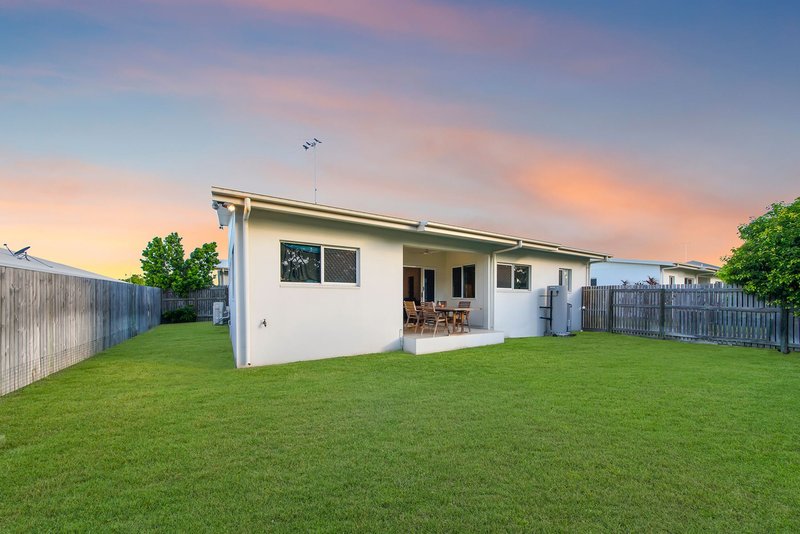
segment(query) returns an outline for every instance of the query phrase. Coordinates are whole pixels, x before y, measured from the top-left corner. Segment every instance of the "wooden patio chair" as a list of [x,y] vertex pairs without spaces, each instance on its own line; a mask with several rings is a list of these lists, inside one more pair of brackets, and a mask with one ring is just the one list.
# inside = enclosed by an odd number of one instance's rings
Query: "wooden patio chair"
[[418,310],[414,301],[403,301],[404,308],[407,318],[405,324],[405,328],[409,327],[413,323],[415,331],[419,328],[422,319],[422,315],[419,310]]
[[433,334],[435,338],[439,324],[442,324],[449,336],[450,332],[446,317],[436,311],[435,306],[433,302],[426,302],[422,304],[422,316],[421,333],[424,333],[426,327],[433,328]]
[[[469,317],[470,313],[471,312],[467,311],[454,314],[454,330],[457,323],[460,325],[463,333],[465,326],[467,331],[471,332],[471,327],[469,323]],[[472,304],[468,301],[459,301],[457,308],[470,308]]]

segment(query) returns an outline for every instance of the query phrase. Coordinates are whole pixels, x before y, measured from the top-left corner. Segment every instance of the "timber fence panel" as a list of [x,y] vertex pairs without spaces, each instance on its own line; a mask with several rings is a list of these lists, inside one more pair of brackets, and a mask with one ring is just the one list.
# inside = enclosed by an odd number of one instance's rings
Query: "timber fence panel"
[[85,359],[107,348],[160,324],[161,289],[118,282],[0,266],[0,395],[8,393]]
[[193,307],[197,313],[197,321],[210,321],[213,317],[213,306],[214,302],[223,302],[226,306],[228,303],[228,286],[217,286],[207,289],[190,292],[184,296],[178,295],[171,291],[164,291],[162,294],[162,312],[172,311],[187,306]]
[[724,285],[701,285],[679,286],[591,286],[582,288],[583,330],[604,331],[642,336],[721,343],[760,347],[787,347],[791,350],[800,350],[800,315],[797,310],[785,310],[745,292],[739,287]]

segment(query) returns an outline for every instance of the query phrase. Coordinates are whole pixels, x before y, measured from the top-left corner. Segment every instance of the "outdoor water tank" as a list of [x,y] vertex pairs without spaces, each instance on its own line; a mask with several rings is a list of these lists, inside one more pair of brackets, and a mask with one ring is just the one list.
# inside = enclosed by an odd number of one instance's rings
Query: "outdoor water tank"
[[568,288],[565,286],[556,285],[547,287],[547,299],[550,310],[549,330],[546,334],[555,335],[565,335],[569,333],[570,322],[569,317]]

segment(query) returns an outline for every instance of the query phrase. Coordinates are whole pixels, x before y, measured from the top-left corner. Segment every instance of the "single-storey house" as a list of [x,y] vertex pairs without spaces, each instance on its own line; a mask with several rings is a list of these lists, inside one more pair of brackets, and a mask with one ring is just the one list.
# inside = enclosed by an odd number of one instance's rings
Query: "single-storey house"
[[228,284],[229,271],[227,259],[223,259],[218,262],[214,269],[214,273],[213,277],[215,286],[227,286]]
[[[212,206],[217,212],[220,226],[229,227],[228,250],[230,329],[237,367],[253,366],[404,349],[417,354],[501,342],[506,337],[537,336],[546,332],[543,316],[548,286],[561,285],[567,289],[572,330],[581,329],[580,288],[589,283],[589,261],[605,259],[608,255],[553,243],[427,221],[419,221],[279,198],[218,187],[212,187]],[[404,328],[403,300],[470,302],[470,334],[423,336]]]
[[615,258],[609,258],[598,261],[592,261],[590,271],[590,284],[593,286],[620,285],[624,282],[631,284],[646,283],[648,279],[653,279],[662,285],[680,285],[713,284],[722,281],[715,275],[721,267],[698,261],[676,262]]

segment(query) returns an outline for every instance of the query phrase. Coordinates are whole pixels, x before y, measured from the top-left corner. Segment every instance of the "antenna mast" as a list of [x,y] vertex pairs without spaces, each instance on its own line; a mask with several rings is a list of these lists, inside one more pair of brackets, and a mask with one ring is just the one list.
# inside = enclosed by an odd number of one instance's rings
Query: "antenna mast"
[[317,204],[317,165],[316,146],[322,143],[322,141],[316,138],[312,138],[312,140],[305,142],[302,146],[306,151],[310,148],[313,148],[314,158],[314,203]]

